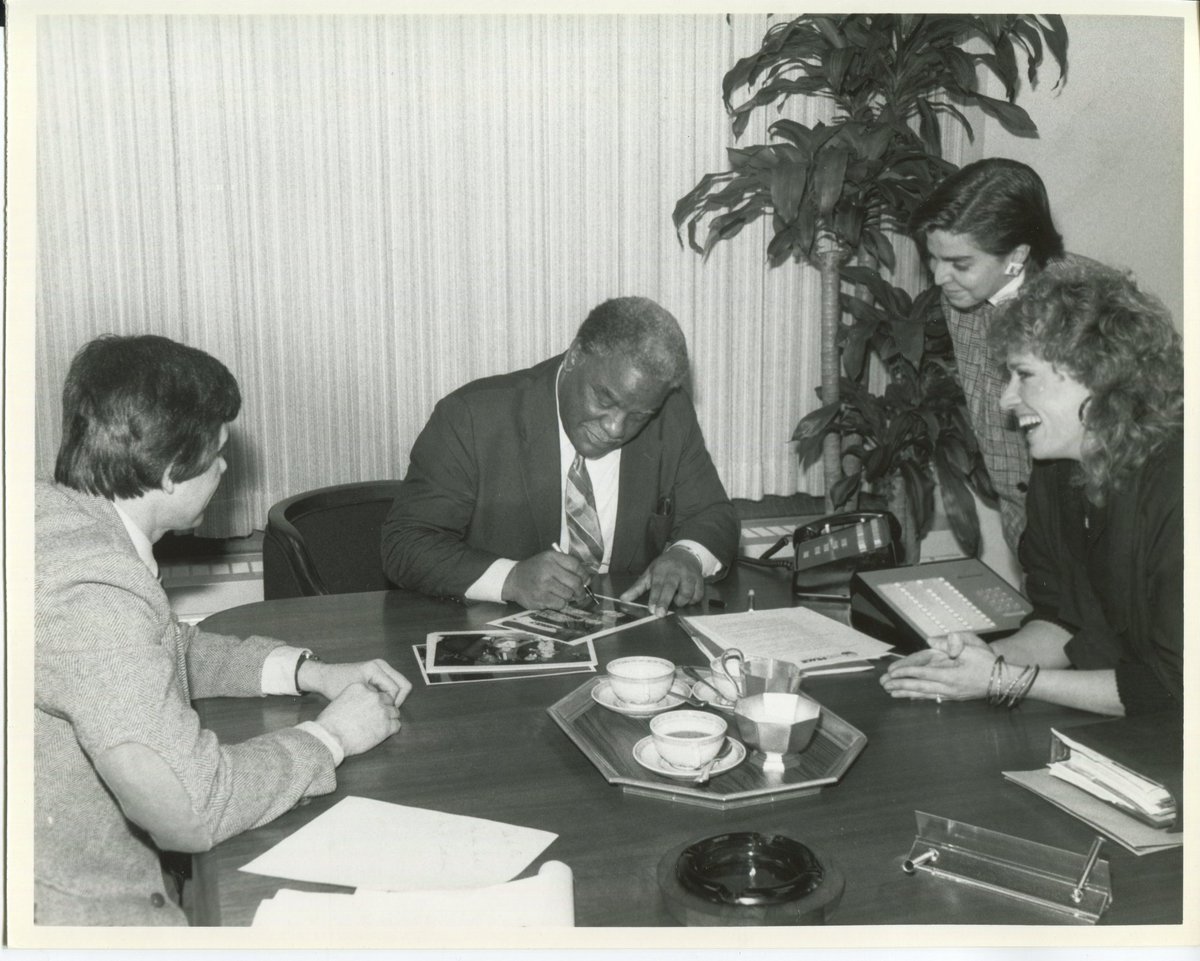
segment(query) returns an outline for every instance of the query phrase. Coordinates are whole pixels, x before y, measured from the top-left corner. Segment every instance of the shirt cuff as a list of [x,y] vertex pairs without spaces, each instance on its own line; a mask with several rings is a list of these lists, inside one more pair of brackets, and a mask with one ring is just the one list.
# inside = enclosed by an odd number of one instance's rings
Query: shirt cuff
[[337,739],[326,729],[316,721],[305,721],[295,725],[298,729],[306,731],[322,742],[332,754],[335,768],[344,761],[345,753]]
[[306,649],[282,645],[271,650],[264,661],[261,676],[261,688],[264,695],[295,695],[299,693],[295,687],[295,679],[300,656],[305,653],[312,653]]
[[717,575],[722,569],[723,565],[705,546],[693,540],[681,539],[670,544],[667,549],[678,547],[688,551],[700,562],[703,576],[707,578]]
[[504,584],[510,572],[518,564],[516,560],[504,558],[498,558],[487,569],[466,591],[464,597],[469,600],[504,603],[502,593]]

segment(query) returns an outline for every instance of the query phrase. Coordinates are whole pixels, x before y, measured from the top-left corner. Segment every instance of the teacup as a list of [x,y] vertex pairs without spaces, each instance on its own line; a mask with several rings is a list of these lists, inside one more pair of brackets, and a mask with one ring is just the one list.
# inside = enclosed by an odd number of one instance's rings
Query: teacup
[[725,739],[728,722],[719,716],[704,711],[680,710],[657,715],[650,721],[650,728],[656,748],[661,759],[673,767],[685,770],[696,770],[717,755]]
[[765,693],[798,693],[803,677],[800,667],[792,662],[757,656],[747,657],[738,648],[729,648],[710,665],[715,677],[728,677],[743,698]]
[[633,705],[646,705],[656,703],[666,697],[672,686],[674,680],[675,664],[667,659],[648,656],[632,656],[615,659],[608,664],[606,670],[613,694],[621,701]]
[[804,695],[774,692],[769,692],[738,699],[734,712],[739,737],[748,745],[765,754],[764,771],[783,771],[783,754],[799,753],[808,746],[818,726],[821,708],[818,702]]

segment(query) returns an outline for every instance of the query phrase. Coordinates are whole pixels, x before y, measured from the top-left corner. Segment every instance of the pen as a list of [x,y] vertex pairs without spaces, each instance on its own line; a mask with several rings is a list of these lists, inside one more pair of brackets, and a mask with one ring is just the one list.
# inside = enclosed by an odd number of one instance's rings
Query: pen
[[[598,601],[596,596],[592,591],[589,584],[585,583],[583,589],[594,605],[598,605]],[[552,549],[560,553],[570,553],[563,550],[556,540],[552,545]]]
[[648,605],[635,602],[622,600],[618,597],[612,597],[600,594],[593,594],[594,599],[611,601],[626,606],[643,608],[649,610]]

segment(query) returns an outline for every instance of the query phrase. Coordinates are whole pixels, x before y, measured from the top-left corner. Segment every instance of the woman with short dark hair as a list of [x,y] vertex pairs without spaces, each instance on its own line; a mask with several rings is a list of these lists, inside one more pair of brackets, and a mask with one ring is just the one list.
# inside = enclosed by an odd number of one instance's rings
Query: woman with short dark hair
[[1122,273],[1096,265],[1074,265],[1040,275],[992,322],[991,341],[1012,374],[1001,404],[1016,417],[1035,463],[1028,496],[1028,525],[1019,553],[1034,611],[1017,633],[988,645],[971,633],[931,639],[930,648],[891,665],[881,682],[895,697],[965,699],[983,697],[1012,706],[1027,696],[1105,714],[1130,715],[1183,708],[1183,364],[1181,339],[1163,305]]
[[1029,456],[1021,437],[997,403],[1004,386],[1003,377],[991,362],[987,340],[988,327],[995,307],[1017,294],[1026,280],[1065,258],[1062,239],[1055,227],[1045,186],[1035,170],[1020,162],[1004,158],[989,158],[968,165],[946,177],[913,213],[909,226],[925,253],[934,280],[943,292],[942,305],[954,346],[959,379],[984,460],[999,498],[1005,539],[1015,552],[1024,526],[1024,490],[1030,470]]

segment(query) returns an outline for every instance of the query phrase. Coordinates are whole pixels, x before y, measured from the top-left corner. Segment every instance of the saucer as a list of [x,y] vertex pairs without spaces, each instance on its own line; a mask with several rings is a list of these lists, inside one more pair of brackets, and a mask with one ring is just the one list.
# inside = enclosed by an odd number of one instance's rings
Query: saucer
[[[662,776],[684,779],[694,779],[700,768],[680,769],[669,764],[661,758],[654,743],[653,736],[647,736],[638,741],[633,748],[633,756],[640,765]],[[726,739],[732,746],[731,752],[715,764],[710,773],[710,777],[714,777],[737,766],[746,756],[746,748],[737,740],[731,737]]]
[[631,717],[649,717],[678,706],[683,703],[688,694],[688,685],[683,681],[676,678],[668,695],[658,701],[647,704],[630,704],[619,699],[613,692],[609,678],[601,678],[591,691],[592,698],[602,706],[617,713]]
[[736,696],[728,701],[719,698],[717,690],[709,684],[714,675],[712,669],[700,668],[694,668],[696,672],[702,680],[694,681],[692,688],[692,696],[715,710],[731,714],[734,711]]

